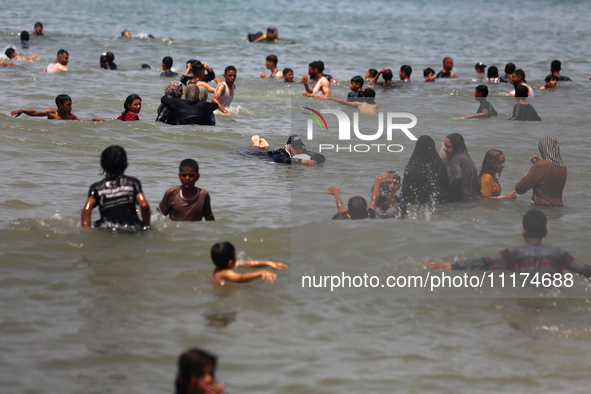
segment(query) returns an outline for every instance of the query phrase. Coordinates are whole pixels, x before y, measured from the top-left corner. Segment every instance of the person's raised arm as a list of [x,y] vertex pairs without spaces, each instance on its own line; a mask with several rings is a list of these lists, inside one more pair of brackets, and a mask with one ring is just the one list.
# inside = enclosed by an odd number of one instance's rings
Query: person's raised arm
[[327,189],[328,193],[334,196],[336,205],[337,205],[338,213],[344,212],[348,211],[347,210],[340,195],[340,188],[335,186],[332,186]]
[[376,85],[380,75],[388,69],[386,68],[382,68],[374,77],[371,81],[370,83],[373,85]]
[[197,86],[201,86],[205,88],[209,93],[215,93],[216,89],[207,83],[203,81],[198,81],[197,84]]
[[381,184],[388,181],[389,177],[388,173],[386,172],[385,172],[380,174],[375,178],[374,185],[370,202],[370,203],[367,210],[372,209],[375,211],[377,206],[377,202],[379,195],[380,188]]
[[141,217],[142,215],[142,221],[146,226],[150,226],[150,208],[148,203],[143,193],[138,193],[136,196],[136,200],[138,203],[140,207]]
[[81,227],[85,228],[89,228],[91,225],[91,214],[92,210],[96,204],[96,200],[94,198],[90,197],[89,197],[86,202],[84,207],[81,213]]
[[302,80],[301,81],[305,88],[306,92],[306,93],[303,94],[306,96],[308,96],[312,94],[312,90],[308,84],[308,76],[306,73],[302,78]]

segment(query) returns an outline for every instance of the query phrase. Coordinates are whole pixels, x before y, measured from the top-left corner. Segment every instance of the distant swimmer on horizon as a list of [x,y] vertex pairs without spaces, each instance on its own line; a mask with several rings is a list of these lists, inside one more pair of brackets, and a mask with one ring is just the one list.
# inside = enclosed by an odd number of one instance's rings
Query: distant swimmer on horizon
[[56,73],[64,71],[68,71],[67,65],[69,61],[69,55],[67,51],[61,48],[57,53],[57,57],[55,62],[48,65],[43,71],[49,73]]
[[174,221],[201,221],[204,219],[207,221],[216,221],[211,209],[210,194],[205,190],[195,186],[200,177],[198,162],[192,159],[185,159],[180,163],[178,176],[182,185],[171,188],[166,191],[158,207],[158,211],[165,216],[169,215],[170,219]]
[[437,73],[436,78],[456,78],[456,74],[452,72],[452,71],[454,64],[453,59],[450,57],[445,57],[443,60],[443,67],[441,71]]
[[[128,165],[126,151],[121,146],[113,145],[105,149],[101,154],[101,166],[105,175],[104,179],[91,185],[88,192],[88,197],[81,214],[81,227],[86,228],[91,227],[91,216],[93,208],[98,205],[101,218],[92,225],[96,227],[103,226],[141,229],[150,225],[150,207],[143,193],[141,183],[138,179],[123,174]],[[138,218],[136,211],[136,203],[140,208],[142,220]]]
[[125,109],[117,119],[126,122],[140,120],[138,115],[141,109],[142,100],[140,96],[136,94],[130,94],[126,99],[124,103],[124,109]]
[[330,83],[328,79],[324,75],[323,77],[324,66],[323,62],[319,61],[315,61],[309,64],[309,74],[310,78],[316,81],[315,85],[311,89],[308,83],[308,75],[304,75],[302,78],[302,82],[306,90],[303,96],[310,97],[331,97],[330,87]]
[[[387,68],[382,68],[374,77],[370,83],[374,85],[379,85],[385,87],[394,87],[397,85],[396,84],[393,80],[393,73],[391,69]],[[383,80],[384,81],[378,83],[378,79],[380,75],[382,76]]]
[[435,82],[436,76],[435,71],[431,68],[428,68],[424,69],[423,73],[425,80],[424,82],[432,83]]
[[[55,102],[58,108],[57,110],[49,109],[42,111],[20,109],[11,111],[10,116],[17,117],[24,113],[29,116],[42,117],[46,117],[51,120],[81,120],[76,115],[71,112],[72,108],[72,100],[68,94],[61,94],[56,97]],[[104,119],[98,118],[94,118],[90,121],[107,121]]]
[[37,36],[41,36],[44,35],[43,32],[43,24],[39,21],[35,23],[34,28],[34,32],[33,34]]
[[332,97],[327,98],[331,100],[345,105],[352,106],[358,108],[359,112],[366,115],[378,115],[378,106],[375,102],[375,90],[371,88],[366,88],[363,92],[363,96],[357,99],[363,101],[347,101],[340,99]]
[[264,34],[261,32],[254,33],[250,33],[246,36],[241,39],[244,40],[248,39],[248,41],[254,43],[265,42],[269,42],[278,43],[283,38],[279,37],[277,28],[269,27],[266,34]]
[[532,105],[527,102],[528,94],[528,86],[524,84],[517,86],[515,90],[515,98],[517,99],[517,103],[514,105],[513,114],[510,120],[521,121],[541,121],[541,119],[537,113]]
[[267,77],[267,76],[264,71],[259,74],[259,78],[274,78],[277,79],[283,78],[283,73],[277,67],[278,59],[276,55],[272,54],[266,57],[266,60],[265,65],[268,70],[270,70],[270,75]]
[[131,34],[129,30],[123,30],[123,32],[121,34],[122,37],[131,38],[132,38]]
[[138,33],[132,36],[129,30],[125,30],[121,33],[121,37],[129,38],[146,39],[153,39],[156,37],[151,34],[145,33],[144,32]]
[[11,60],[22,60],[27,61],[31,60],[38,59],[38,56],[36,54],[26,57],[20,57],[14,48],[9,48],[5,50],[5,55]]
[[218,104],[218,109],[225,114],[229,114],[229,111],[227,109],[231,104],[234,98],[235,84],[234,84],[237,76],[237,72],[235,66],[227,66],[224,72],[224,76],[225,82],[219,84],[216,90],[213,98],[212,103]]
[[220,242],[213,245],[211,249],[211,257],[213,262],[216,267],[213,272],[212,277],[214,284],[223,286],[228,282],[234,282],[241,283],[250,282],[259,278],[272,282],[276,280],[277,274],[265,270],[261,270],[240,274],[233,269],[239,267],[253,268],[258,267],[269,267],[277,270],[282,269],[288,269],[287,265],[281,262],[266,261],[262,260],[238,261],[234,246],[229,242]]
[[117,65],[114,63],[115,57],[115,55],[111,52],[108,52],[101,54],[99,61],[99,66],[101,69],[116,70],[118,69]]
[[491,103],[487,101],[488,91],[488,87],[485,85],[478,85],[475,89],[474,97],[480,104],[476,114],[466,116],[462,116],[457,119],[485,118],[488,118],[499,115],[494,108]]

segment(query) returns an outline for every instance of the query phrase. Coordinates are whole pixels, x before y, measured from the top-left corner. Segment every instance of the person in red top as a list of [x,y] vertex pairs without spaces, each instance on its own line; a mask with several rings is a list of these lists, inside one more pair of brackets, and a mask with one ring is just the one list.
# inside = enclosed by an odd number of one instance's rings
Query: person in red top
[[125,111],[116,119],[126,122],[140,120],[138,115],[141,109],[141,101],[142,101],[140,96],[136,94],[130,94],[126,99],[124,105]]

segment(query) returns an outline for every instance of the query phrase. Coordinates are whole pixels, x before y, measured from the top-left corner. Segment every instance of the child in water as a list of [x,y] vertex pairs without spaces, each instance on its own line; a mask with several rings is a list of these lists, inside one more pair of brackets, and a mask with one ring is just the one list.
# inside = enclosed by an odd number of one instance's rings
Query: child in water
[[126,122],[140,120],[138,115],[141,109],[141,101],[142,101],[140,96],[136,94],[130,94],[126,99],[124,105],[125,110],[121,114],[117,119]]
[[194,186],[200,176],[198,163],[192,159],[185,159],[180,163],[179,170],[179,179],[183,185],[168,189],[159,205],[158,210],[163,215],[170,215],[170,219],[176,221],[201,221],[204,217],[206,221],[214,221],[215,219],[210,206],[210,194],[205,190]]
[[215,284],[224,285],[226,281],[237,282],[249,282],[259,278],[272,282],[277,278],[277,274],[264,270],[240,274],[232,270],[236,267],[261,267],[266,266],[275,269],[288,268],[286,264],[280,262],[264,261],[237,261],[235,249],[233,245],[229,242],[220,242],[212,246],[211,253],[211,257],[216,267],[212,275],[212,279]]
[[[81,227],[86,228],[91,227],[91,217],[92,209],[98,205],[101,217],[93,226],[97,227],[103,225],[114,227],[139,228],[150,225],[150,208],[142,190],[141,183],[138,179],[122,175],[128,166],[126,151],[121,146],[113,145],[105,149],[101,155],[101,166],[106,176],[102,181],[94,183],[90,186],[86,203],[81,214]],[[138,217],[136,211],[136,202],[140,207],[142,221]]]
[[181,354],[178,360],[178,370],[175,382],[175,394],[220,394],[224,393],[224,383],[215,384],[215,372],[217,364],[217,357],[199,348],[191,348]]

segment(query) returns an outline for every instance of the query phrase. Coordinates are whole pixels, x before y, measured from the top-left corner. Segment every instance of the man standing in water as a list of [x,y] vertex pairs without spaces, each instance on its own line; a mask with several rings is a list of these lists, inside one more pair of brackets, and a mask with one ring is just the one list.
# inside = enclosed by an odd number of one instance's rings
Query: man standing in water
[[57,53],[57,57],[55,62],[48,65],[44,70],[44,72],[51,73],[57,73],[63,71],[68,71],[67,65],[69,61],[69,55],[67,51],[61,48]]
[[323,62],[319,61],[315,61],[309,64],[309,74],[310,78],[315,80],[316,82],[312,89],[308,84],[308,75],[304,75],[302,78],[302,82],[306,90],[303,96],[310,97],[331,97],[330,88],[330,83],[328,79],[323,76],[324,66]]
[[443,60],[443,69],[439,72],[437,73],[436,78],[456,78],[456,74],[452,72],[453,66],[454,65],[453,60],[451,57],[445,57]]

